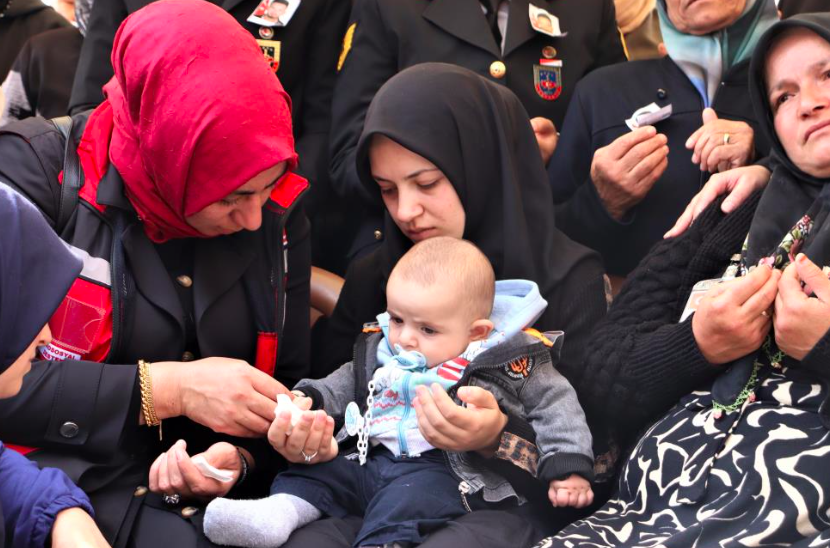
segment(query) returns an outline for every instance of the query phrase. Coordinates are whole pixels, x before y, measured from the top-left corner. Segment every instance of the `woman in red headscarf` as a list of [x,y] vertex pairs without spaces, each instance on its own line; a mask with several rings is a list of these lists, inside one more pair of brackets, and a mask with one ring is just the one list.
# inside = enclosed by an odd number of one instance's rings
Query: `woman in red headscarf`
[[[68,141],[54,124],[38,118],[7,127],[0,135],[0,178],[30,198],[85,265],[50,322],[54,340],[42,350],[18,397],[0,402],[0,439],[32,447],[30,458],[64,469],[90,496],[102,530],[112,544],[187,545],[199,502],[255,486],[267,486],[274,472],[272,453],[262,439],[274,417],[275,397],[308,373],[308,287],[310,268],[307,221],[297,204],[308,183],[291,172],[297,161],[292,135],[290,101],[264,60],[254,39],[225,11],[201,0],[161,0],[129,16],[117,33],[112,56],[115,76],[104,88],[107,100],[93,111],[73,117]],[[199,455],[212,466],[230,472],[230,482],[203,476],[191,457]],[[171,511],[190,519],[170,518]]]

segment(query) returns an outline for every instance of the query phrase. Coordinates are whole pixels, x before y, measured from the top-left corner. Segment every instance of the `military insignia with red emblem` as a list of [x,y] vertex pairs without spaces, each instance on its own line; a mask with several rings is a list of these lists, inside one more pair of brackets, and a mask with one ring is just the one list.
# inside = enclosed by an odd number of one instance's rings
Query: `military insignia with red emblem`
[[505,365],[504,369],[509,378],[520,380],[528,377],[533,367],[533,360],[528,356],[524,356],[513,361]]
[[551,101],[555,100],[561,95],[562,89],[562,60],[556,59],[540,59],[538,64],[534,65],[534,87],[537,93],[541,98]]
[[258,44],[263,53],[265,59],[268,63],[272,71],[276,74],[279,68],[280,63],[281,45],[281,41],[265,40],[257,39]]

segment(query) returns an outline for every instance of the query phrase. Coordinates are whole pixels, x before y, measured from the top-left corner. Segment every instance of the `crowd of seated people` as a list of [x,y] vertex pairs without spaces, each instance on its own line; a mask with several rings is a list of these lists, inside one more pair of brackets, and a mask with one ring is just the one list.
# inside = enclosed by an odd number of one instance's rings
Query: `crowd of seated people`
[[[47,7],[38,0],[0,1],[0,189],[0,547],[151,547],[165,546],[322,547],[829,546],[830,352],[830,199],[830,15],[821,1],[778,0],[78,0]],[[323,275],[334,288],[326,304],[318,303]]]

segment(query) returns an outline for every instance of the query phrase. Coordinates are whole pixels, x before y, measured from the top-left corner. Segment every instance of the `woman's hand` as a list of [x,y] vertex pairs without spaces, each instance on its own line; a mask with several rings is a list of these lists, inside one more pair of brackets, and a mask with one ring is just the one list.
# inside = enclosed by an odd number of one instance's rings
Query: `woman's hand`
[[294,463],[314,464],[330,461],[337,456],[339,449],[338,445],[334,438],[334,420],[323,411],[309,411],[311,403],[311,398],[296,397],[294,403],[305,410],[296,426],[291,427],[291,413],[287,410],[281,411],[271,425],[268,431],[268,439],[274,449],[288,461]]
[[681,235],[708,206],[721,195],[729,193],[721,205],[721,210],[727,214],[738,208],[753,192],[764,187],[768,184],[771,172],[763,166],[754,165],[733,169],[713,175],[699,192],[693,198],[673,227],[663,237],[669,238]]
[[[803,360],[830,328],[830,281],[821,269],[803,254],[799,254],[794,262],[787,267],[778,285],[778,295],[775,301],[774,323],[776,344],[785,353],[795,359]],[[805,285],[802,290],[802,281]]]
[[712,173],[720,172],[739,167],[745,166],[754,160],[754,131],[747,123],[720,119],[712,108],[705,108],[702,115],[703,125],[689,137],[686,143],[686,148],[694,150],[692,162],[700,165],[700,170]]
[[779,271],[763,266],[757,268],[747,276],[715,286],[703,298],[692,318],[692,330],[699,349],[707,361],[713,364],[722,364],[730,362],[760,348],[771,327],[771,317],[767,311],[774,303],[778,290],[778,282],[781,276]]
[[488,391],[479,387],[467,386],[459,388],[458,397],[468,405],[462,408],[453,401],[439,384],[435,383],[431,387],[421,386],[416,387],[417,396],[413,404],[418,419],[419,429],[427,442],[439,449],[450,451],[478,451],[488,457],[498,449],[500,437],[507,423],[507,417],[502,413],[494,396]]
[[[226,442],[220,442],[213,445],[206,451],[200,454],[210,464],[216,468],[233,471],[233,481],[223,482],[205,476],[196,468],[186,450],[186,442],[179,439],[167,452],[160,455],[150,468],[149,485],[151,491],[168,495],[177,494],[186,499],[195,499],[205,501],[226,495],[238,480],[242,470],[242,462],[236,447]],[[248,456],[250,466],[254,464]]]
[[239,437],[264,437],[273,419],[277,393],[290,393],[281,383],[243,361],[227,358],[213,357],[186,363],[162,362],[151,364],[150,369],[157,414],[162,419],[173,416],[183,415],[217,432]]
[[83,509],[75,507],[64,510],[58,513],[54,522],[51,533],[52,548],[109,548],[109,544],[104,538],[91,516]]

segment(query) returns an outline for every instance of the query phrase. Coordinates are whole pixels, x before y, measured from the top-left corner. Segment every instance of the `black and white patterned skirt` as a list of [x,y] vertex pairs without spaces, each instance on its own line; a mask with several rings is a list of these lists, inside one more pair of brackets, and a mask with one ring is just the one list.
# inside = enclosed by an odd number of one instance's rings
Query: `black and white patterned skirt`
[[817,413],[826,393],[824,387],[775,370],[757,387],[755,402],[748,402],[739,410],[715,419],[710,392],[696,392],[686,397],[643,436],[621,472],[618,495],[590,517],[570,525],[554,537],[543,540],[537,547],[607,547],[692,548],[765,546],[830,547],[830,434]]

